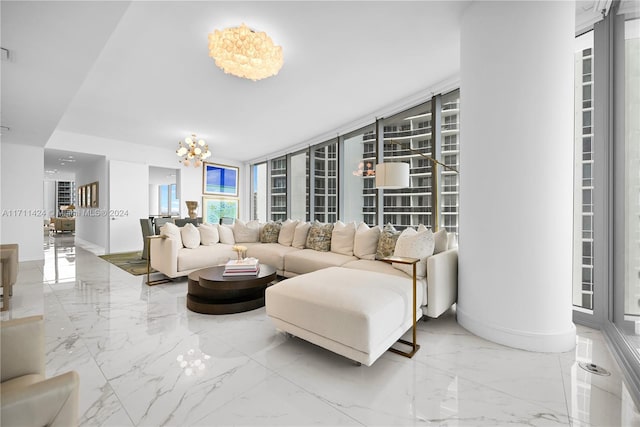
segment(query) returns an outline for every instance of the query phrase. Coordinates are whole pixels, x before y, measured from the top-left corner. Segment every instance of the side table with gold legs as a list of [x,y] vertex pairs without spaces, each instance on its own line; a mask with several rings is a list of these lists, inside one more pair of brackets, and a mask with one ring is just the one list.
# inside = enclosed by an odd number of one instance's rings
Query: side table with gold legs
[[151,259],[151,239],[166,239],[166,236],[160,235],[154,235],[152,236],[148,236],[145,238],[149,239],[147,259],[147,276],[146,285],[151,286],[171,282],[170,278],[157,279],[157,280],[150,281]]
[[390,256],[380,260],[389,263],[394,263],[412,265],[413,298],[412,313],[413,324],[412,325],[412,342],[400,338],[397,342],[411,347],[411,350],[407,352],[402,351],[392,347],[388,349],[390,351],[408,358],[412,358],[416,352],[420,349],[420,345],[417,344],[416,331],[417,317],[416,313],[417,299],[417,287],[416,266],[420,259],[407,257]]

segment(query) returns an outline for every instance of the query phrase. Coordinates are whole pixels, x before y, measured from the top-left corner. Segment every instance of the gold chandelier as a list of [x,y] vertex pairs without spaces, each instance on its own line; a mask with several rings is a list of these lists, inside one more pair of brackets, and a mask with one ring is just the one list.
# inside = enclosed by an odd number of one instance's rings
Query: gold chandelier
[[192,134],[192,136],[185,138],[185,142],[179,141],[176,153],[179,157],[182,157],[181,161],[185,167],[190,166],[193,160],[193,167],[199,167],[202,165],[202,161],[211,156],[208,146],[203,139],[197,139],[196,134]]
[[256,32],[244,24],[240,26],[216,31],[208,35],[209,56],[215,59],[215,64],[226,73],[234,75],[238,77],[250,79],[254,81],[263,79],[277,74],[283,64],[282,48],[274,44],[271,38],[264,32]]

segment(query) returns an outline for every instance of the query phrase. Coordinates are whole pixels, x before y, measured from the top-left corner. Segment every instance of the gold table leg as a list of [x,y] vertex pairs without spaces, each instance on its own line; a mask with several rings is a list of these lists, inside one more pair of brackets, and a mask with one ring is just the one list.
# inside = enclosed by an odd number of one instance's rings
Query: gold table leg
[[413,304],[411,308],[413,317],[412,336],[412,342],[400,338],[397,342],[411,347],[411,350],[407,352],[402,351],[392,347],[388,350],[394,353],[408,358],[412,358],[416,352],[420,349],[420,345],[417,344],[416,329],[417,317],[416,312],[417,298],[416,293],[417,289],[416,268],[416,263],[413,263]]

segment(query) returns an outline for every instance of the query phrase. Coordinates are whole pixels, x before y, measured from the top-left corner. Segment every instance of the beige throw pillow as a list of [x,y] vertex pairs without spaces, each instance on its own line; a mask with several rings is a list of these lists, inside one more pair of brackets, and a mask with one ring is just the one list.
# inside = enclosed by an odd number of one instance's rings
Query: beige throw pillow
[[204,223],[197,227],[200,233],[200,241],[201,245],[207,246],[217,244],[219,241],[219,234],[217,225]]
[[[419,232],[412,228],[407,228],[402,232],[397,240],[394,252],[394,256],[417,258],[421,260],[416,264],[416,274],[417,278],[424,278],[426,275],[426,258],[433,254],[435,245],[434,236],[432,230],[425,230]],[[407,275],[412,276],[412,265],[393,263],[393,267],[406,273]]]
[[452,233],[447,233],[447,238],[448,242],[447,245],[447,249],[453,249],[458,248],[458,243],[457,236],[455,233],[451,232]]
[[306,243],[308,232],[311,227],[310,223],[300,221],[295,229],[293,240],[291,246],[297,248],[304,249]]
[[220,243],[227,244],[232,244],[232,245],[236,243],[235,240],[232,226],[223,224],[219,225],[218,224],[218,229],[220,241]]
[[180,243],[181,248],[183,246],[180,228],[175,225],[173,222],[168,222],[161,226],[160,231],[160,235],[175,240]]
[[345,223],[341,221],[337,221],[333,226],[331,238],[331,244],[330,248],[331,252],[352,256],[354,253],[354,240],[356,229],[355,222]]
[[192,223],[188,223],[183,227],[181,227],[180,231],[182,239],[183,245],[187,248],[197,248],[200,244],[200,233],[196,227]]
[[380,234],[380,228],[376,226],[371,228],[365,223],[361,222],[355,232],[354,245],[353,251],[355,256],[361,259],[374,260],[376,255],[378,241]]
[[258,221],[253,220],[246,223],[240,220],[236,220],[233,226],[233,230],[234,238],[236,243],[250,243],[259,242],[260,234],[260,225]]
[[[295,229],[299,222],[296,220],[287,219],[282,225],[278,239],[278,243],[285,246],[291,246],[294,238]],[[305,238],[306,241],[306,235]]]
[[436,254],[447,250],[448,242],[448,238],[447,234],[446,229],[443,228],[434,233],[433,234],[435,243],[434,254]]

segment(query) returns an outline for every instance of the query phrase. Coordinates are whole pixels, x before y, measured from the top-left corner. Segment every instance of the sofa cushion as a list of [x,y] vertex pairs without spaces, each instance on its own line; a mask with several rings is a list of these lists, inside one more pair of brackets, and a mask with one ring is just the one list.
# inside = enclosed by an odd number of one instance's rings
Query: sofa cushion
[[258,221],[253,220],[246,223],[240,220],[236,220],[233,226],[233,230],[234,238],[236,243],[257,242],[260,240],[260,225]]
[[[278,243],[285,246],[291,246],[294,238],[295,229],[299,222],[296,220],[287,219],[282,225],[278,238]],[[305,240],[306,242],[306,235]]]
[[177,266],[177,270],[181,272],[196,269],[205,268],[217,265],[223,265],[231,258],[235,259],[238,255],[231,249],[233,245],[223,244],[219,244],[208,246],[201,245],[195,248],[183,248],[178,250]]
[[219,236],[218,228],[216,225],[205,223],[198,225],[198,230],[200,233],[200,243],[206,246],[216,244],[220,241]]
[[185,226],[180,228],[180,232],[182,239],[183,245],[187,248],[194,248],[200,246],[200,233],[196,227],[192,223],[187,223]]
[[356,229],[355,222],[345,223],[341,221],[337,221],[333,226],[331,237],[331,251],[337,253],[350,256],[354,254],[353,247],[354,249],[354,238]]
[[218,230],[220,239],[220,243],[228,244],[232,245],[236,243],[235,240],[232,226],[224,224],[220,224],[219,226],[218,224]]
[[332,223],[327,223],[325,224],[315,221],[311,226],[308,233],[305,247],[311,249],[322,252],[328,252],[331,248],[331,236],[334,227]]
[[[375,260],[368,260],[358,259],[360,260],[351,261],[342,265],[343,268],[347,268],[382,273],[403,278],[408,277],[412,279],[412,277],[399,269],[394,268],[392,264]],[[427,306],[427,278],[417,278],[416,279],[417,288],[421,289],[422,300],[418,299],[418,302],[423,301],[420,305]]]
[[385,258],[394,254],[395,246],[397,240],[401,233],[394,228],[392,224],[386,224],[379,236],[376,252],[376,259],[380,259]]
[[333,267],[282,281],[266,289],[266,310],[268,315],[368,354],[399,329],[411,324],[412,314],[411,306],[412,296],[411,279],[373,272]]
[[302,250],[289,246],[285,246],[278,243],[262,243],[260,244],[249,244],[247,251],[247,256],[257,258],[262,263],[273,266],[280,272],[284,272],[284,257],[286,253]]
[[302,250],[286,253],[284,257],[284,271],[295,274],[303,274],[315,271],[321,269],[334,266],[340,266],[350,261],[358,259],[354,257],[330,252],[322,252],[311,249]]
[[300,221],[296,227],[291,247],[292,246],[301,249],[305,248],[308,232],[311,226],[310,223]]
[[371,260],[375,259],[380,232],[380,228],[376,226],[371,228],[365,223],[361,222],[356,230],[354,240],[354,255],[362,259],[367,259]]
[[[433,232],[427,229],[419,232],[412,228],[407,228],[402,232],[397,241],[394,252],[394,256],[417,258],[421,260],[416,265],[416,274],[418,278],[424,278],[426,275],[426,258],[433,255],[435,244]],[[411,277],[413,269],[412,265],[393,263],[393,267],[403,271]]]
[[180,243],[179,246],[181,247],[183,246],[181,233],[180,228],[175,225],[173,222],[168,222],[161,226],[160,231],[160,235],[176,241]]
[[260,233],[260,243],[277,243],[278,241],[279,234],[281,230],[282,224],[279,222],[268,222],[261,228]]

